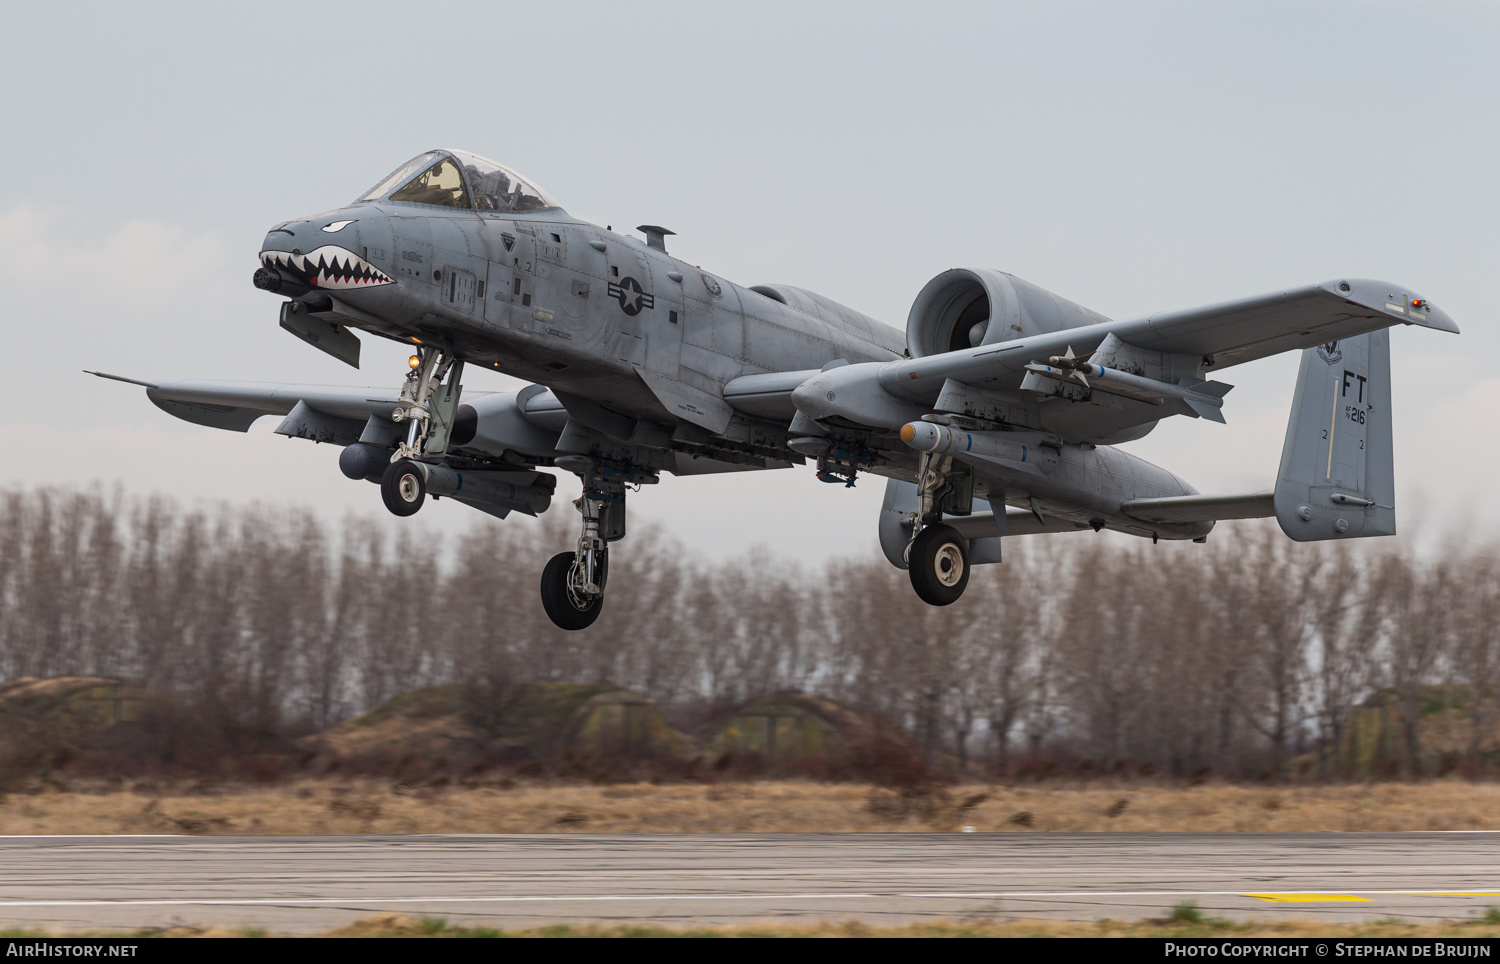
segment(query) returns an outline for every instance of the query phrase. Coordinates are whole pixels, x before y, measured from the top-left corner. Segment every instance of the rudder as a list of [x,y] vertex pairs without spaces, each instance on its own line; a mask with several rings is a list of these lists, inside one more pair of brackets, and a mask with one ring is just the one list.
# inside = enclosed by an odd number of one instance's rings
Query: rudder
[[1304,542],[1395,534],[1393,445],[1391,415],[1389,330],[1381,330],[1304,350],[1275,489],[1274,504],[1278,522],[1287,537]]

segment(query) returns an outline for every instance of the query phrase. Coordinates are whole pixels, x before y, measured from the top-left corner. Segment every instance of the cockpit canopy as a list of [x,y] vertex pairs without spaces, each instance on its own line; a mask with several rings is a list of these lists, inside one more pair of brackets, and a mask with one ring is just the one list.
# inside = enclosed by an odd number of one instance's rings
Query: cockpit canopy
[[407,162],[358,199],[362,201],[387,200],[479,211],[513,213],[537,211],[560,206],[551,196],[515,172],[493,161],[468,152],[439,150],[427,152]]

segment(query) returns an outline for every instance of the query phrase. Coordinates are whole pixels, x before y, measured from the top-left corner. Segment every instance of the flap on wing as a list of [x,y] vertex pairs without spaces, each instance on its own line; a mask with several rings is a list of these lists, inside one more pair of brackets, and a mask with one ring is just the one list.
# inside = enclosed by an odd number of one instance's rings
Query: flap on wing
[[1275,513],[1272,491],[1263,491],[1249,494],[1217,495],[1198,495],[1148,499],[1137,499],[1124,502],[1121,508],[1126,515],[1144,522],[1160,524],[1187,524],[1200,522],[1272,517]]

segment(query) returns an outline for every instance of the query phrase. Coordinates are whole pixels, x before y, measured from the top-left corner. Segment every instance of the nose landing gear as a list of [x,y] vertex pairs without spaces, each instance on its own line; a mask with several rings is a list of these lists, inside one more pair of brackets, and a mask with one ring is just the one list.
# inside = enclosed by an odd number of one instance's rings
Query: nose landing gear
[[401,390],[398,406],[392,413],[393,422],[409,422],[406,440],[398,446],[391,459],[393,465],[404,459],[418,460],[443,456],[446,452],[461,393],[462,361],[457,360],[451,352],[427,345],[410,358],[410,369]]
[[446,454],[460,398],[463,363],[449,350],[424,345],[409,361],[410,369],[401,388],[398,405],[390,416],[394,422],[408,424],[406,438],[397,447],[381,477],[381,498],[390,512],[401,517],[412,516],[423,506],[427,492],[427,477],[421,462],[434,462]]

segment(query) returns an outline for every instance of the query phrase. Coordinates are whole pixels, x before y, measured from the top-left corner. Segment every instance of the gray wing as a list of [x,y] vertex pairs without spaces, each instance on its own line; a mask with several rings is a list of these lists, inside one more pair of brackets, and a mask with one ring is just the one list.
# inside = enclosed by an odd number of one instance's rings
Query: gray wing
[[364,436],[373,416],[381,438],[395,430],[389,417],[399,398],[397,389],[273,383],[196,380],[145,381],[91,370],[96,376],[142,386],[151,402],[172,416],[200,425],[244,433],[263,415],[285,416],[276,430],[279,434],[346,445]]
[[1212,371],[1290,350],[1301,350],[1400,324],[1416,325],[1456,333],[1459,327],[1443,312],[1403,287],[1380,281],[1345,279],[1195,309],[1153,315],[1143,319],[1103,323],[895,363],[886,387],[909,397],[934,392],[948,378],[992,388],[1016,389],[1025,375],[1025,364],[1073,349],[1078,354],[1094,350],[1110,332],[1137,349],[1206,358]]
[[269,414],[287,416],[300,403],[316,412],[332,417],[359,421],[361,425],[373,414],[389,415],[398,400],[398,391],[390,388],[369,388],[273,383],[196,380],[146,381],[95,371],[88,372],[100,377],[143,386],[153,404],[176,417],[202,425],[245,433],[256,419]]

